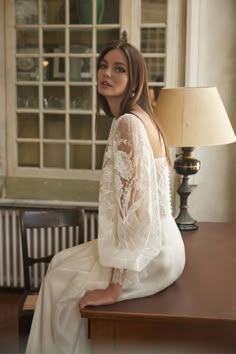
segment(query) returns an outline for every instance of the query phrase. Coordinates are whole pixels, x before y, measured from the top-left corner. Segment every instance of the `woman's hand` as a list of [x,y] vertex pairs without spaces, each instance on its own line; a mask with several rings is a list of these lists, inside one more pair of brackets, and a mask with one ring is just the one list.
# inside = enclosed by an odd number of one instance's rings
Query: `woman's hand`
[[108,287],[105,289],[98,289],[90,291],[87,291],[83,297],[82,297],[79,305],[81,310],[82,309],[86,306],[90,305],[94,306],[111,304],[116,303],[118,299],[121,291],[122,285],[118,283],[110,283]]

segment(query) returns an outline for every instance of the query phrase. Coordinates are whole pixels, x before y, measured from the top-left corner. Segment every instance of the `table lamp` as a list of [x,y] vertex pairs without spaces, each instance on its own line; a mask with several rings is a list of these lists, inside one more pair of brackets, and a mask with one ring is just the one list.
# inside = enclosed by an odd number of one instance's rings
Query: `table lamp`
[[188,182],[189,176],[198,172],[200,168],[200,161],[192,157],[192,153],[195,147],[226,144],[231,143],[236,141],[236,137],[222,101],[216,87],[180,87],[176,88],[164,88],[161,90],[154,108],[154,113],[164,132],[168,146],[181,147],[182,151],[178,156],[174,163],[174,168],[177,174],[181,175],[181,183],[177,191],[180,197],[180,210],[178,215],[175,220],[178,226],[181,231],[190,230],[194,230],[198,228],[197,221],[192,218],[188,211],[187,201],[192,189]]

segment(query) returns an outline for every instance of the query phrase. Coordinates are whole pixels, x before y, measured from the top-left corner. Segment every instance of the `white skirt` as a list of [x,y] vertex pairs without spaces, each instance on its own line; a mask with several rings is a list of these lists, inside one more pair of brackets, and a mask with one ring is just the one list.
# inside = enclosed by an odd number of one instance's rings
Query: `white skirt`
[[[76,353],[90,353],[87,329],[87,319],[81,318],[79,307],[80,300],[87,290],[106,288],[110,281],[111,268],[100,265],[97,246],[97,239],[58,253],[52,260],[47,273],[42,283],[32,324],[29,338],[27,346],[26,353],[50,354],[55,353],[61,353],[65,354]],[[119,301],[151,295],[164,289],[174,282],[181,274],[184,268],[185,262],[185,256],[183,240],[175,223],[174,219],[171,217],[162,220],[162,246],[161,251],[157,257],[151,261],[147,267],[140,273],[132,272],[127,271]]]

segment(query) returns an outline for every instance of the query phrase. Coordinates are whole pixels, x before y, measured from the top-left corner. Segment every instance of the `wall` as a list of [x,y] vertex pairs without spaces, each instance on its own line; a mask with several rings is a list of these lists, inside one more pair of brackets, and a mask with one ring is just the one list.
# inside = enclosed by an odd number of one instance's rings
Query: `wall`
[[[187,27],[189,37],[187,43],[186,84],[190,86],[216,86],[221,96],[235,132],[236,132],[236,22],[236,0],[193,0],[188,2],[188,20],[190,21]],[[221,221],[236,220],[236,143],[228,145],[213,147],[197,148],[195,156],[201,160],[201,169],[198,174],[193,177],[192,182],[197,184],[192,193],[189,199],[189,207],[191,215],[199,221]]]
[[5,80],[5,56],[1,54],[2,53],[4,53],[4,45],[5,35],[4,8],[4,4],[3,0],[0,0],[0,127],[1,127],[0,132],[0,198],[2,197],[3,191],[4,182],[6,171],[6,158],[5,133],[6,135],[5,126],[5,99],[6,101],[5,92],[5,88],[4,84]]

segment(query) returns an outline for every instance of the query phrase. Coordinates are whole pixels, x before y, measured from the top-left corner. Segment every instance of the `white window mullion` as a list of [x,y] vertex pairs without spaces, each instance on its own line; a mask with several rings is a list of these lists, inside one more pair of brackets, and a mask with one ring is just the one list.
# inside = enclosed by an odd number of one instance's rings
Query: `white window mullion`
[[96,20],[97,6],[96,7],[97,1],[95,0],[93,0],[92,13],[92,23],[94,27],[96,24]]
[[127,33],[128,41],[138,48],[140,48],[140,18],[141,0],[120,0],[120,4],[121,28],[121,35],[125,30]]
[[70,77],[69,73],[70,67],[69,68],[70,62],[69,58],[70,46],[70,37],[69,20],[70,22],[69,13],[69,0],[66,0],[66,4],[65,2],[66,7],[65,20],[66,18],[65,25],[66,25],[65,30],[65,112],[65,138],[66,142],[65,147],[66,165],[65,167],[67,171],[70,167],[70,158],[69,160],[70,154],[69,134],[70,128],[69,130],[70,124],[70,88],[69,83]]
[[0,108],[1,106],[0,113],[0,127],[1,125],[0,134],[0,176],[2,176],[6,175],[6,142],[5,129],[6,103],[6,77],[5,64],[6,66],[4,51],[5,53],[5,44],[6,36],[5,38],[4,17],[4,1],[0,1]]
[[6,66],[5,70],[6,76],[6,114],[8,125],[7,130],[5,125],[5,128],[3,131],[6,135],[7,141],[7,174],[14,174],[17,167],[17,147],[16,142],[17,128],[16,130],[17,124],[16,108],[17,106],[17,91],[15,77],[16,79],[16,37],[15,33],[14,2],[13,0],[9,0],[8,3],[4,2],[5,8],[5,19],[6,41],[5,45],[6,57]]
[[42,62],[44,59],[43,37],[42,18],[42,0],[40,0],[39,3],[39,28],[38,26],[39,34],[39,83],[38,87],[39,91],[39,129],[40,149],[40,168],[43,168],[43,153],[44,149],[43,142],[43,134],[44,128],[43,130],[44,122],[44,117],[43,113],[44,103],[43,82],[43,67]]
[[92,84],[92,100],[93,104],[92,109],[92,154],[91,159],[92,157],[91,165],[92,171],[94,171],[96,166],[96,147],[95,143],[96,139],[96,130],[95,132],[96,126],[96,86],[97,74],[96,70],[97,50],[97,38],[96,17],[96,2],[97,1],[93,0],[93,18],[92,39],[92,51],[93,55],[92,62],[93,67]]
[[166,54],[165,77],[165,82],[166,86],[180,86],[184,84],[184,66],[185,60],[184,56],[185,40],[185,19],[184,15],[186,11],[184,3],[180,0],[168,0],[167,5],[167,20],[166,43]]

